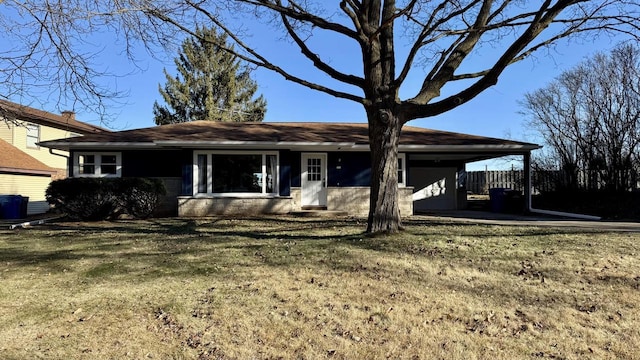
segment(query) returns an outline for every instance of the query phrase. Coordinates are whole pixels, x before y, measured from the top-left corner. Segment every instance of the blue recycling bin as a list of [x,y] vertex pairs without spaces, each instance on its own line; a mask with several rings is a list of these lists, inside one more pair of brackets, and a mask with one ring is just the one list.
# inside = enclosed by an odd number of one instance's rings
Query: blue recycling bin
[[18,219],[22,218],[21,214],[21,210],[23,205],[23,200],[22,196],[18,195],[0,195],[0,218],[5,219]]
[[20,218],[27,218],[28,214],[28,205],[29,197],[21,196],[20,195],[21,200],[20,213]]
[[501,188],[489,188],[490,202],[490,207],[492,212],[496,212],[500,213],[505,211],[506,195],[506,190],[509,189]]

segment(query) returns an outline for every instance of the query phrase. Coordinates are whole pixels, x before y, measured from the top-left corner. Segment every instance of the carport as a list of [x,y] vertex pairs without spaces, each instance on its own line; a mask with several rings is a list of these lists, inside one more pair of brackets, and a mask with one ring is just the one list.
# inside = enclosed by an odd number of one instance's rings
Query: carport
[[484,144],[478,144],[476,139],[469,139],[469,143],[452,145],[415,146],[409,148],[400,146],[399,151],[405,154],[407,166],[407,186],[414,187],[413,198],[413,205],[414,213],[420,213],[433,211],[456,210],[466,209],[467,190],[465,186],[467,163],[509,156],[519,156],[522,160],[524,172],[524,194],[525,208],[530,209],[531,189],[531,151],[542,148],[537,144],[510,141],[499,139],[481,138],[485,140],[491,140]]

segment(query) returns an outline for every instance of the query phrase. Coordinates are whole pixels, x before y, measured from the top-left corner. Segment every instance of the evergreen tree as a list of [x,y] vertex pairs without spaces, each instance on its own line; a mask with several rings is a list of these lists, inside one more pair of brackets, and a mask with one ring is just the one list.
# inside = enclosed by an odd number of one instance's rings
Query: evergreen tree
[[155,102],[153,109],[156,124],[160,125],[198,120],[221,121],[229,122],[262,121],[266,111],[266,102],[262,95],[253,99],[258,85],[251,79],[249,69],[241,64],[237,57],[221,48],[220,44],[226,44],[226,35],[222,34],[218,35],[215,30],[201,28],[196,31],[196,36],[185,40],[182,45],[182,50],[175,62],[178,73],[174,78],[164,69],[166,80],[164,88],[159,86],[159,90],[168,107],[162,106]]

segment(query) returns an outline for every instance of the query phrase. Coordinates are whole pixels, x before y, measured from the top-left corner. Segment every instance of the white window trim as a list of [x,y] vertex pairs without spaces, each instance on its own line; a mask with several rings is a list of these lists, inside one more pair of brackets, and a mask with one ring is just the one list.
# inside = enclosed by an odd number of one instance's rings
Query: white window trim
[[[27,148],[35,149],[39,149],[39,146],[36,144],[40,142],[41,132],[41,128],[39,124],[27,123],[26,124],[26,140],[25,138]],[[30,135],[30,129],[33,128],[37,131],[37,135],[36,136]],[[35,141],[33,146],[29,145],[29,139],[31,138],[35,138]]]
[[402,164],[402,172],[401,177],[398,182],[400,188],[401,187],[406,187],[407,185],[407,167],[406,154],[404,153],[399,153],[398,156],[398,160],[400,160]]
[[[195,197],[244,197],[248,198],[257,197],[273,197],[279,195],[279,151],[194,151],[193,156],[193,172],[192,195]],[[262,192],[258,193],[213,193],[213,168],[212,155],[262,155]],[[266,156],[275,154],[276,158],[276,171],[274,185],[274,192],[266,193],[266,183],[267,167]],[[198,193],[198,187],[199,173],[198,164],[198,155],[207,155],[207,193]]]
[[[95,178],[106,177],[121,177],[122,165],[121,156],[121,152],[74,152],[74,158],[73,177],[91,177]],[[116,174],[101,174],[101,156],[103,155],[116,156]],[[79,156],[86,156],[91,155],[95,156],[96,161],[94,164],[95,174],[82,174],[80,171]]]

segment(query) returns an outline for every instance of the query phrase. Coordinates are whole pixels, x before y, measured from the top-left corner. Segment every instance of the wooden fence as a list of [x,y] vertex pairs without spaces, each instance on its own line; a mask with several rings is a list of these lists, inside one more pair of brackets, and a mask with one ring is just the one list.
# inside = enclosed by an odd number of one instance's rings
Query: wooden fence
[[[487,194],[489,189],[494,188],[507,188],[520,191],[524,191],[524,170],[472,171],[466,173],[466,190],[476,194]],[[556,171],[532,171],[532,194],[548,191],[555,191],[562,184],[560,172]],[[604,183],[601,174],[597,171],[580,171],[576,180],[582,190],[600,190],[604,189]],[[624,190],[631,191],[640,189],[639,176],[635,172],[632,174],[625,174],[627,181]]]
[[521,170],[504,170],[502,171],[471,171],[466,173],[466,190],[476,194],[488,194],[488,190],[492,188],[508,188],[521,191],[524,189],[524,172]]

